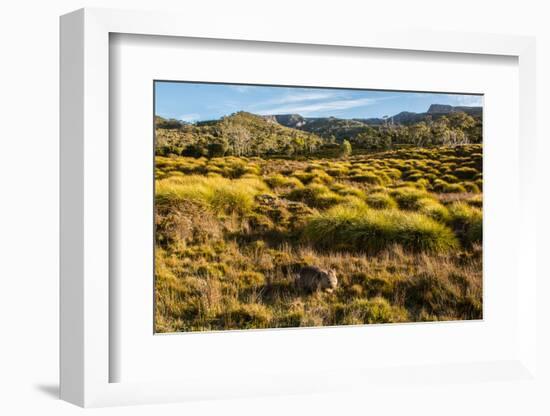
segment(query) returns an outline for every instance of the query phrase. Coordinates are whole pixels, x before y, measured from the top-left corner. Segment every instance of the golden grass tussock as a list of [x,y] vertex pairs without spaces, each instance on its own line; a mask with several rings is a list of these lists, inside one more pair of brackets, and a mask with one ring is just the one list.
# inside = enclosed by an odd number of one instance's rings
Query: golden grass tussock
[[482,223],[483,221],[481,209],[475,206],[470,205],[464,202],[456,202],[449,206],[450,220],[458,235],[466,244],[481,243],[482,241]]
[[267,192],[268,188],[264,182],[259,179],[252,178],[236,179],[232,180],[221,177],[209,177],[194,175],[190,175],[185,177],[175,176],[157,181],[155,188],[156,201],[161,204],[165,203],[185,201],[190,201],[206,205],[218,213],[230,213],[235,212],[241,214],[248,212],[252,209],[254,202],[254,196],[263,192]]
[[444,225],[428,217],[421,214],[388,209],[380,210],[358,207],[352,207],[340,205],[311,218],[304,231],[304,238],[313,245],[324,248],[361,251],[372,253],[376,253],[394,244],[399,244],[410,250],[417,251],[444,252],[458,247],[458,242],[452,231]]

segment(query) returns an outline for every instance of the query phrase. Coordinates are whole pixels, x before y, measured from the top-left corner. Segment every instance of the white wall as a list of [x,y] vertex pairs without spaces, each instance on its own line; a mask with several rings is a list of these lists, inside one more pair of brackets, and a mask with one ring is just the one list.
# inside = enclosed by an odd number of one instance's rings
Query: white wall
[[[70,1],[66,0],[21,0],[2,3],[0,11],[0,111],[2,123],[0,157],[1,199],[0,232],[0,308],[2,339],[0,343],[0,413],[8,415],[41,413],[61,415],[79,413],[80,409],[56,400],[58,369],[58,41],[58,16],[83,6],[143,9],[181,10],[188,14],[190,19],[204,18],[206,23],[213,14],[234,21],[237,28],[241,19],[274,19],[281,22],[281,31],[288,25],[301,25],[306,31],[309,24],[325,24],[329,32],[345,25],[367,25],[386,21],[405,26],[447,30],[534,35],[538,37],[539,136],[540,148],[540,165],[547,165],[545,155],[549,154],[549,129],[545,117],[550,111],[546,97],[550,92],[550,31],[543,1],[414,1],[408,0],[371,2],[346,0],[305,2],[280,0],[267,2],[225,1],[113,0]],[[101,414],[147,414],[153,411],[169,414],[273,414],[290,413],[346,414],[381,411],[391,413],[395,402],[405,399],[388,396],[387,403],[375,405],[366,392],[364,397],[349,397],[344,394],[316,397],[275,398],[240,401],[167,405],[154,409],[150,407],[105,409],[96,411]],[[518,394],[502,384],[501,399],[490,403],[471,392],[446,403],[437,399],[438,387],[434,385],[434,398],[426,398],[423,414],[483,414],[543,414],[528,398],[530,393]],[[541,171],[540,189],[547,193],[540,200],[541,215],[548,205],[549,169],[545,167]],[[548,235],[549,222],[545,219],[539,226],[540,236]],[[548,243],[539,236],[541,258],[548,252]],[[550,278],[549,267],[541,262],[540,274]],[[550,285],[544,281],[537,290],[547,294]],[[541,304],[541,312],[549,316],[549,305]],[[547,335],[542,334],[546,351],[550,350]],[[466,390],[457,385],[457,395]]]

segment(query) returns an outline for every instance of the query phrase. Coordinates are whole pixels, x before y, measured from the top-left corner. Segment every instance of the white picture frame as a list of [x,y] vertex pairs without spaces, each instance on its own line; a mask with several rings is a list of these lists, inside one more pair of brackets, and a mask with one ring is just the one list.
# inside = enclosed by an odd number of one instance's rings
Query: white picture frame
[[[475,384],[487,379],[537,383],[536,345],[536,304],[535,235],[536,225],[533,180],[535,162],[535,43],[533,38],[482,34],[379,31],[372,29],[344,32],[328,36],[321,28],[303,33],[297,28],[287,28],[281,32],[279,25],[233,29],[230,22],[210,28],[200,20],[186,19],[182,26],[182,17],[174,14],[94,9],[83,9],[61,17],[61,357],[61,398],[81,406],[99,406],[282,394],[314,393],[355,389],[376,384],[416,379],[425,381],[458,379]],[[197,377],[175,381],[111,382],[110,365],[118,359],[110,348],[110,286],[109,229],[110,225],[109,196],[110,182],[109,133],[109,36],[115,33],[179,37],[274,42],[283,44],[328,45],[339,47],[374,48],[460,54],[502,55],[518,58],[519,75],[520,199],[517,270],[523,271],[517,294],[517,319],[519,326],[517,353],[505,360],[464,363],[445,363],[402,369],[333,369],[322,377],[317,373],[279,374],[261,379],[234,381],[230,374],[220,374],[217,380]]]

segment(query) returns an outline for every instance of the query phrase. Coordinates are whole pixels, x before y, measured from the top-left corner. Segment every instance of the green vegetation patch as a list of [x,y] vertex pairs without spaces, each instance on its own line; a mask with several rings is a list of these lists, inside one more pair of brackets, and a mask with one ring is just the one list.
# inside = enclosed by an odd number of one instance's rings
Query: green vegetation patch
[[157,181],[156,186],[156,201],[161,204],[166,203],[175,203],[183,201],[191,201],[203,204],[209,207],[214,211],[218,213],[231,213],[233,212],[243,214],[251,211],[254,203],[254,196],[260,193],[269,191],[267,187],[261,180],[248,178],[232,180],[220,177],[208,177],[192,175],[183,177],[173,177]]
[[371,207],[377,209],[381,209],[396,208],[397,204],[393,198],[387,194],[383,192],[374,192],[376,193],[369,194],[366,198],[366,203]]
[[403,212],[395,210],[375,210],[345,206],[337,206],[325,212],[312,217],[305,227],[304,234],[305,240],[320,248],[359,251],[375,253],[388,248],[394,244],[398,244],[409,250],[432,252],[444,252],[458,247],[458,243],[452,231],[444,225],[422,214]]
[[483,221],[481,209],[463,202],[458,202],[453,204],[449,207],[450,217],[450,221],[457,234],[465,244],[482,243],[482,225]]
[[326,208],[337,204],[344,201],[344,197],[331,191],[327,186],[320,184],[310,184],[304,187],[296,189],[287,194],[287,198],[293,201],[299,201],[316,208]]

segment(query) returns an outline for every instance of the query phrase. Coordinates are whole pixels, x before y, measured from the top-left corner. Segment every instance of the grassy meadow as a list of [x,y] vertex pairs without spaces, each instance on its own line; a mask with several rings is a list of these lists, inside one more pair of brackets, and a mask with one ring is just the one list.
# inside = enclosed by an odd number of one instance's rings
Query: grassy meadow
[[[482,143],[448,146],[415,147],[347,154],[334,157],[313,154],[305,156],[187,156],[157,153],[155,176],[155,328],[156,332],[203,331],[238,329],[300,327],[405,322],[481,319],[482,313]],[[297,272],[307,265],[334,270],[338,278],[338,286],[333,292],[321,291],[306,293],[297,289],[294,281]]]

